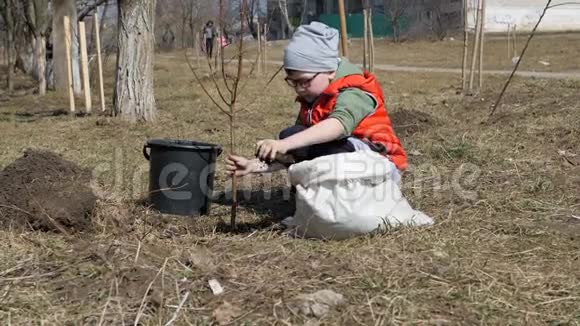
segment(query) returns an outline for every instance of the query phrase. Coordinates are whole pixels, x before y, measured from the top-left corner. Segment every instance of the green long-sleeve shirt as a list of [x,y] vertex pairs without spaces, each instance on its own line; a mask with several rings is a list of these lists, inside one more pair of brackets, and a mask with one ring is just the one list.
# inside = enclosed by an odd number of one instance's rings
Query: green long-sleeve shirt
[[[335,107],[329,116],[329,118],[335,118],[343,125],[344,131],[344,136],[350,136],[363,119],[375,111],[376,104],[373,98],[358,88],[348,88],[341,91],[337,98]],[[363,74],[362,70],[344,58],[343,58],[339,64],[335,79],[338,79],[350,75]],[[299,118],[296,124],[300,124]]]

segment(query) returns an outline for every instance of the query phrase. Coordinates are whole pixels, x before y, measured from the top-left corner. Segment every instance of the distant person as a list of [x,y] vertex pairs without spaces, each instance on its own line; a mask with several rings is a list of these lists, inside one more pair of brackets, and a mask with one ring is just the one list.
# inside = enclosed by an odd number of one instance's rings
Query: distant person
[[212,58],[213,50],[214,39],[216,35],[216,32],[213,20],[209,20],[205,25],[203,29],[203,36],[205,41],[206,55],[210,58]]

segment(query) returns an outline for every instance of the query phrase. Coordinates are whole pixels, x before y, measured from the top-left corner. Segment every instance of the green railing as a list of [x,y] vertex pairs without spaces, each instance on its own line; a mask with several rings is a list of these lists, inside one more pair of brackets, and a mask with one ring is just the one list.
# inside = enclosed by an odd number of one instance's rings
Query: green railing
[[[373,34],[376,37],[393,37],[393,30],[390,18],[382,14],[378,14],[372,16]],[[347,33],[349,37],[354,37],[356,38],[363,37],[364,26],[363,24],[364,20],[362,14],[350,14],[346,16],[347,26]],[[339,16],[336,14],[322,14],[318,20],[330,26],[338,29],[340,25],[339,20]],[[401,33],[406,31],[409,27],[409,21],[408,17],[401,17],[399,20],[399,25]]]

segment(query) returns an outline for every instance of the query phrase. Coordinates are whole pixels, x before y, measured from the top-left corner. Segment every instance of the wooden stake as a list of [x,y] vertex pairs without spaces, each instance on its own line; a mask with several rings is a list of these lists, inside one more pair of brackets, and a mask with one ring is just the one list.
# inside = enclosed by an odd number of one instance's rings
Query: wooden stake
[[508,40],[508,59],[512,59],[510,57],[512,53],[512,47],[511,49],[512,41],[511,43],[512,37],[512,25],[510,24],[508,24],[508,30],[507,34]]
[[264,41],[262,55],[264,67],[264,73],[267,74],[267,43],[268,29],[268,25],[266,24],[264,24]]
[[344,0],[338,0],[339,13],[340,21],[341,46],[342,56],[348,58],[348,52],[347,35],[346,16],[345,11]]
[[219,59],[221,56],[221,48],[220,43],[221,29],[219,29],[215,38],[215,44],[213,44],[215,52],[211,54],[215,54],[215,64],[214,66],[216,71],[220,70],[219,69],[219,65],[220,61]]
[[100,26],[98,16],[95,12],[94,17],[95,33],[97,58],[99,83],[99,88],[100,98],[101,110],[104,112],[106,109],[105,104],[104,90],[103,71],[101,53],[100,34],[100,30],[99,32]]
[[257,47],[257,53],[258,59],[257,57],[258,69],[258,74],[262,75],[262,61],[261,54],[262,44],[260,28],[261,30],[261,25],[258,21],[257,26],[257,42],[258,40]]
[[65,36],[65,51],[67,66],[67,76],[69,88],[69,94],[70,110],[73,114],[75,111],[75,104],[73,82],[72,70],[71,53],[71,39],[70,24],[70,20],[68,16],[64,16],[63,19],[64,28]]
[[367,58],[369,55],[368,33],[368,13],[366,8],[364,8],[363,11],[363,35],[364,33],[363,42],[363,66],[364,70],[369,70]]
[[464,9],[463,7],[464,33],[463,55],[462,66],[462,91],[465,92],[467,84],[467,75],[468,53],[468,16],[468,0],[464,0],[463,3]]
[[375,54],[374,49],[374,38],[372,20],[372,9],[369,9],[368,16],[368,27],[369,33],[370,53],[370,67],[369,71],[372,72],[374,71]]
[[195,50],[194,52],[196,55],[196,65],[199,69],[200,65],[200,55],[202,55],[201,51],[202,47],[202,40],[201,33],[197,33],[193,36],[196,38],[196,45],[197,45],[194,50]]
[[3,60],[5,63],[8,68],[10,66],[8,60],[8,37],[9,31],[8,33],[8,28],[6,28],[4,42],[3,48],[4,46]]
[[480,31],[480,43],[479,66],[479,89],[481,92],[483,85],[483,61],[484,53],[485,31],[485,17],[486,15],[485,0],[481,0],[482,4],[481,3],[481,8]]
[[83,79],[83,86],[85,98],[85,107],[87,113],[91,113],[92,110],[91,93],[89,78],[88,59],[87,51],[85,23],[81,21],[79,24],[79,39],[81,54],[81,60]]
[[517,55],[517,23],[513,28],[513,50],[514,56],[512,57],[516,57]]
[[477,58],[479,52],[480,38],[480,30],[479,25],[480,27],[481,14],[480,10],[481,0],[478,1],[478,6],[476,19],[476,23],[474,27],[475,35],[475,39],[473,49],[473,53],[471,65],[470,76],[469,91],[472,92],[475,79],[475,73]]

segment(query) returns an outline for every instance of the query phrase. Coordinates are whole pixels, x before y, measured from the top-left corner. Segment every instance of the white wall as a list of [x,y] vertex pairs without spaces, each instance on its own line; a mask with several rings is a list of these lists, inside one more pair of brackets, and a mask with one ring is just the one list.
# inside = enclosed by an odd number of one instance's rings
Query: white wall
[[[502,32],[507,31],[508,24],[517,25],[517,31],[531,31],[537,22],[548,0],[486,0],[486,11],[485,30],[488,32]],[[549,9],[538,29],[540,31],[548,32],[559,31],[580,31],[580,3],[575,4],[567,4]],[[478,0],[465,0],[468,4],[468,22],[471,29],[475,26],[476,9],[478,4]],[[571,0],[553,0],[551,6],[560,4],[572,2]]]

